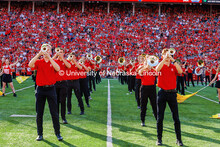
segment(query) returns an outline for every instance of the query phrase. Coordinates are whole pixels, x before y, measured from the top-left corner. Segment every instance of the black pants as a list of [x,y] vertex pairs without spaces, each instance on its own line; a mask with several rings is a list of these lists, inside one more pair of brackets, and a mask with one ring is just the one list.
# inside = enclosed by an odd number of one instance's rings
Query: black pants
[[61,116],[64,121],[66,118],[66,105],[67,89],[67,81],[62,81],[60,82],[56,82],[55,86],[56,88],[57,99],[58,111],[58,115],[59,113],[59,104],[61,104]]
[[184,77],[180,76],[177,76],[177,91],[178,91],[183,95],[185,95],[184,82]]
[[141,85],[140,89],[141,87],[141,112],[140,114],[142,123],[143,122],[145,122],[146,110],[148,101],[148,97],[149,98],[152,108],[155,119],[157,120],[157,112],[156,97],[156,89],[155,85],[145,86]]
[[98,70],[96,76],[96,84],[99,84],[101,81],[100,70]]
[[87,105],[89,105],[89,98],[90,94],[88,86],[88,78],[82,78],[84,79],[79,79],[80,86],[81,92],[81,98],[84,94],[85,100]]
[[197,86],[199,82],[199,78],[200,79],[202,86],[203,84],[203,79],[202,75],[198,75],[197,78]]
[[137,103],[137,106],[140,106],[140,91],[141,83],[141,79],[136,79],[136,82],[135,95]]
[[[215,76],[215,74],[212,74],[211,76],[211,80],[213,80]],[[210,86],[214,87],[214,83]]]
[[157,135],[158,139],[162,139],[163,124],[164,114],[166,106],[166,104],[167,102],[169,106],[172,113],[173,120],[174,120],[175,131],[177,139],[181,140],[181,130],[179,117],[178,110],[178,106],[176,96],[177,98],[177,94],[173,92],[165,92],[165,91],[161,89],[158,93],[157,102],[157,111],[158,109],[157,116]]
[[188,87],[189,85],[189,81],[190,79],[194,88],[193,74],[192,73],[188,73]]
[[79,80],[68,80],[67,83],[68,86],[67,91],[67,106],[68,112],[71,112],[72,106],[71,101],[72,93],[72,89],[73,89],[75,94],[78,101],[78,102],[81,112],[84,112],[84,106],[81,95],[80,88]]
[[185,73],[184,76],[184,82],[186,87],[187,83],[185,82],[187,82]]
[[46,88],[39,86],[38,86],[36,90],[36,95],[35,93],[36,99],[36,109],[37,117],[36,115],[37,129],[38,135],[43,135],[43,116],[46,99],[47,99],[49,106],[50,111],[52,118],[54,130],[55,130],[55,134],[60,134],[60,130],[59,117],[57,107],[57,98],[55,86]]
[[16,77],[16,72],[12,72],[12,76],[14,80]]
[[2,78],[2,76],[0,76],[0,77],[1,89],[3,87]]
[[136,77],[135,76],[131,76],[131,74],[128,78],[128,88],[129,92],[132,92],[132,90],[135,91],[135,81]]
[[207,80],[209,84],[210,82],[210,76],[205,76],[205,85],[207,85]]
[[95,92],[96,91],[95,78],[93,74],[92,73],[92,72],[95,73],[93,72],[95,71],[90,71],[89,80],[89,90],[92,91],[92,85]]

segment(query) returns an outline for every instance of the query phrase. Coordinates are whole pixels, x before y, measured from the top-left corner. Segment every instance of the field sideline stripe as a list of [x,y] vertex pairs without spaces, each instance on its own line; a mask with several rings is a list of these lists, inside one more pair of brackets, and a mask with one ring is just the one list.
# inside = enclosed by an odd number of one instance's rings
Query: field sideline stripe
[[[218,102],[206,97],[196,94],[195,95],[197,96],[210,101],[218,104]],[[191,92],[187,90],[185,91],[192,94],[194,92]]]
[[[16,92],[24,90],[35,86],[36,85],[33,85],[29,86],[16,90],[14,91]],[[13,93],[14,92],[9,92],[5,94],[5,95]]]
[[113,147],[112,140],[112,129],[111,122],[112,124],[111,111],[111,105],[110,90],[110,82],[108,78],[108,105],[107,120],[107,147]]

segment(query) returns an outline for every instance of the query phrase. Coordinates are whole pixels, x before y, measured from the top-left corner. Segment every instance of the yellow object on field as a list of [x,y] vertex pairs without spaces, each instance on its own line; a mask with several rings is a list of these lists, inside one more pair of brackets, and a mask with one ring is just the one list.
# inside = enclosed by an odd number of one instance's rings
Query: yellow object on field
[[213,118],[220,119],[220,112],[219,114],[213,115],[211,115],[213,116],[209,118]]
[[187,95],[181,95],[177,93],[177,102],[180,103],[184,102],[185,100],[193,96],[199,92],[195,92],[195,93]]
[[17,82],[20,84],[29,78],[31,76],[20,76],[16,77]]
[[4,95],[3,94],[0,90],[0,96]]

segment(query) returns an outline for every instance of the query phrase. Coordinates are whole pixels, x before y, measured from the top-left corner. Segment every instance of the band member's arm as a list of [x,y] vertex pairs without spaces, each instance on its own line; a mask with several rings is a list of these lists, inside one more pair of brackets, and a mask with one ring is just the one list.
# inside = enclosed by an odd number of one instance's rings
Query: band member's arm
[[159,73],[162,68],[165,62],[165,58],[157,65],[156,69],[157,73],[158,71]]
[[89,60],[93,65],[97,64],[91,60]]
[[146,69],[144,66],[141,66],[141,70],[140,68],[138,74],[142,76],[142,73],[147,70]]
[[70,68],[71,66],[71,65],[66,59],[62,58],[62,60],[67,68]]
[[[176,62],[175,61],[174,65],[176,68],[178,72],[178,74],[182,74],[183,72],[183,71],[180,65]],[[171,56],[171,61],[174,62],[175,60],[175,58],[174,60]]]
[[82,66],[86,71],[87,72],[89,72],[89,70],[83,63]]
[[213,79],[209,84],[209,86],[214,83],[217,78],[218,74],[218,71]]
[[11,64],[10,63],[10,68],[14,66],[18,63],[18,59],[17,61]]
[[33,58],[32,59],[29,63],[28,65],[30,68],[34,68],[35,67],[35,63],[42,54],[41,50],[37,55]]
[[45,55],[49,60],[56,71],[59,71],[60,70],[60,66],[53,60],[47,52],[46,51]]
[[[136,71],[139,75],[140,73],[140,72],[144,66],[145,65],[142,65],[138,67]],[[142,73],[141,72],[141,74],[142,74]]]
[[73,62],[80,71],[82,69],[82,65],[81,67],[75,59],[72,60]]
[[52,58],[53,60],[57,58],[58,56],[57,52]]

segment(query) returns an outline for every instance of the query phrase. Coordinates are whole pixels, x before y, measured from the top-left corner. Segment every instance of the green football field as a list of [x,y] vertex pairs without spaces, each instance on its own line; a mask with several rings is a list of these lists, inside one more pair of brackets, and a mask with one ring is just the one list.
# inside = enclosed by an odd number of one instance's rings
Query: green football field
[[[22,84],[18,84],[15,80],[14,83],[16,90],[22,89],[17,92],[18,97],[14,98],[12,94],[8,94],[4,97],[0,97],[0,147],[13,146],[31,147],[34,146],[65,146],[100,147],[105,147],[107,142],[107,134],[108,90],[108,79],[102,79],[101,83],[97,85],[97,91],[91,94],[93,100],[90,101],[91,108],[85,107],[85,115],[79,115],[80,111],[75,95],[72,97],[73,107],[72,114],[67,116],[67,121],[70,123],[65,125],[61,123],[61,134],[65,141],[59,142],[55,136],[47,103],[44,114],[44,140],[39,142],[34,140],[37,136],[35,117],[9,117],[12,115],[35,115],[35,104],[34,87],[29,87],[34,84],[30,78]],[[153,116],[150,104],[148,104],[148,107],[146,119],[146,127],[141,127],[140,114],[140,109],[137,109],[137,105],[135,99],[135,94],[128,94],[127,85],[120,85],[118,80],[109,80],[110,88],[112,128],[112,142],[113,146],[121,146],[146,147],[156,146],[155,144],[157,139],[156,134],[156,122]],[[210,99],[214,101],[212,101],[196,96],[190,98],[181,104],[179,104],[179,111],[181,123],[182,135],[182,139],[185,146],[194,147],[220,147],[220,119],[211,119],[210,117],[215,114],[220,113],[220,105],[214,102],[218,102],[218,101],[216,88],[209,87],[197,94]],[[163,142],[164,146],[176,146],[175,142],[176,142],[174,129],[174,125],[169,107],[167,105],[164,122]],[[187,88],[188,91],[194,92],[203,87],[201,86]],[[6,93],[11,92],[10,88],[6,88]],[[85,101],[83,97],[84,103],[85,105]]]

